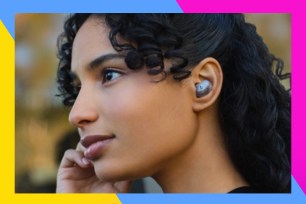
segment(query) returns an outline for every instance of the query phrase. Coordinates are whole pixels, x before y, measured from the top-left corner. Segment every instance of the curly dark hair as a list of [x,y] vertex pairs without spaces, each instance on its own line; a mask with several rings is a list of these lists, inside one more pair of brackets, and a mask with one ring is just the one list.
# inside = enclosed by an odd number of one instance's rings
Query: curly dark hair
[[[126,55],[125,60],[128,67],[133,70],[146,68],[149,75],[163,74],[164,78],[171,74],[175,80],[180,81],[190,76],[193,67],[206,57],[214,57],[220,64],[223,71],[224,79],[219,102],[219,117],[227,149],[234,164],[246,181],[259,192],[291,192],[291,169],[290,165],[291,145],[291,95],[280,83],[280,79],[290,78],[290,74],[283,74],[283,62],[271,54],[262,39],[257,33],[254,25],[246,22],[243,14],[94,14],[103,17],[110,28],[109,38],[114,49]],[[73,14],[66,20],[63,33],[59,36],[58,45],[59,66],[57,78],[60,94],[63,98],[63,103],[68,106],[72,105],[78,94],[78,89],[72,86],[70,73],[72,44],[78,30],[91,14]],[[164,71],[164,59],[169,59],[173,62],[169,71]],[[130,43],[119,43],[118,36],[124,39]]]

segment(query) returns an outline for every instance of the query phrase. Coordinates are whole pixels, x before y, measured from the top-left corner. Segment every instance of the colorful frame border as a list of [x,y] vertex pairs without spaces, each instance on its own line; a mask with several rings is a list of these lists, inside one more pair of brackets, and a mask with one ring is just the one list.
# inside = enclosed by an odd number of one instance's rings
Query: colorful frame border
[[[306,19],[306,4],[304,0],[217,0],[145,0],[115,0],[102,2],[98,0],[89,0],[85,2],[80,0],[68,0],[64,1],[58,0],[29,0],[25,1],[15,0],[3,0],[0,4],[0,115],[0,135],[1,141],[0,156],[1,165],[0,172],[0,203],[49,203],[82,204],[94,201],[96,203],[119,204],[156,203],[160,204],[179,203],[225,203],[229,204],[256,203],[276,203],[280,204],[295,203],[306,203],[306,154],[304,149],[306,145],[304,121],[303,117],[306,113],[306,100],[303,88],[306,84],[304,77],[306,73],[304,56],[306,44],[306,29],[304,19]],[[217,12],[232,13],[238,12],[247,13],[291,13],[292,27],[292,147],[292,194],[287,194],[165,194],[15,194],[15,155],[14,151],[15,141],[15,106],[15,100],[14,79],[15,75],[14,58],[14,18],[16,13],[66,13],[68,12],[166,12],[184,12],[201,13],[206,12],[213,13]]]

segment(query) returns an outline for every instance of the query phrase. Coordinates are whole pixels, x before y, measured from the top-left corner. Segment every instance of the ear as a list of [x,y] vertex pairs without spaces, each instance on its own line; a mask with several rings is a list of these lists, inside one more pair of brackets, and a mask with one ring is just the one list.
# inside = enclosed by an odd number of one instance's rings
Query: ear
[[[195,112],[201,111],[215,103],[219,96],[221,91],[223,80],[223,73],[221,67],[219,63],[216,59],[209,57],[204,59],[200,62],[200,63],[196,65],[192,71],[192,75],[191,75],[193,86],[194,96],[193,100],[192,107]],[[211,84],[211,89],[209,93],[204,96],[200,97],[196,97],[196,84],[197,84],[203,81],[204,80],[208,80]]]

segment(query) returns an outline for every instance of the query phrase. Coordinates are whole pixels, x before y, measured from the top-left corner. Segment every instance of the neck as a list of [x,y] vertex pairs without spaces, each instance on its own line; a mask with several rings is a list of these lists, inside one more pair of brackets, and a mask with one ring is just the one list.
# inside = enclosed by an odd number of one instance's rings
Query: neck
[[236,188],[249,185],[246,182],[235,168],[229,157],[224,144],[221,130],[218,124],[217,117],[209,118],[199,116],[199,127],[193,144],[187,150],[167,164],[167,167],[161,170],[155,175],[153,177],[160,185],[164,192],[174,192],[209,193],[226,193]]

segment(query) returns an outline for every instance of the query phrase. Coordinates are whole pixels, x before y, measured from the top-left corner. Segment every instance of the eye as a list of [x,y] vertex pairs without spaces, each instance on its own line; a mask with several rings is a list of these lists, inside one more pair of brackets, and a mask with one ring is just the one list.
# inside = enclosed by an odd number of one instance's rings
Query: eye
[[118,71],[109,69],[107,69],[103,71],[103,83],[106,83],[110,81],[114,80],[119,77],[122,76],[122,73]]

